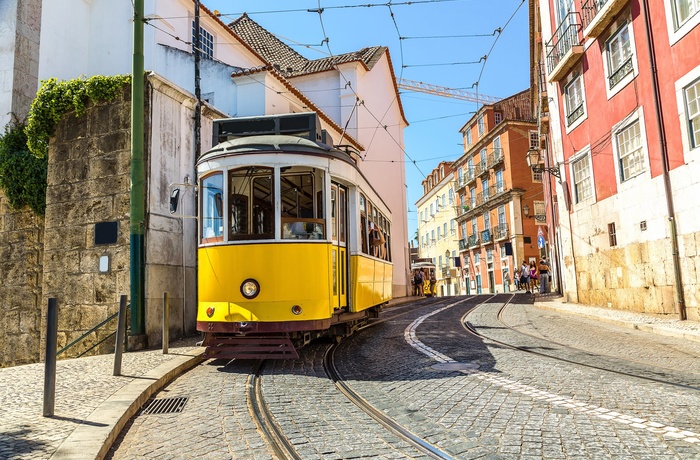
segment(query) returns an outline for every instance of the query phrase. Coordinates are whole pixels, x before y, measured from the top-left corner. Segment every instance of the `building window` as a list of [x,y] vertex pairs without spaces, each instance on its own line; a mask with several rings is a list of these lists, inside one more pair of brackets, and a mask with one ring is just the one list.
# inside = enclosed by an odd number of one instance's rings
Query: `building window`
[[609,223],[608,226],[609,243],[610,247],[618,246],[617,245],[616,232],[615,223]]
[[[213,58],[213,49],[214,51],[213,42],[214,44],[213,36],[206,30],[200,26],[199,30],[200,50],[200,57]],[[193,52],[196,51],[195,48],[196,35],[195,24],[192,20],[192,48]]]
[[[450,189],[449,188],[448,194],[448,198],[449,204],[453,204],[454,202],[454,190]],[[460,170],[461,172],[461,169]]]
[[572,170],[573,174],[575,202],[580,203],[588,199],[592,198],[592,174],[589,155],[588,154],[572,163]]
[[633,72],[633,65],[632,46],[630,38],[628,23],[626,23],[607,41],[606,46],[609,74],[608,78],[609,82],[609,88],[613,88],[618,83],[627,75]]
[[440,240],[441,238],[441,231],[440,227],[437,227],[437,240]]
[[567,126],[571,126],[573,123],[584,115],[583,88],[582,89],[583,79],[582,75],[577,75],[565,88],[565,98],[566,112]]
[[700,0],[672,0],[674,26],[676,31],[691,18],[695,16],[700,10]]
[[644,170],[643,148],[641,138],[640,122],[637,119],[635,122],[619,131],[616,136],[618,151],[620,171],[620,180],[624,181],[641,174]]
[[542,182],[543,178],[543,171],[535,171],[531,170],[532,174],[532,181],[535,182]]
[[684,89],[686,111],[688,118],[688,123],[690,142],[690,148],[692,149],[700,146],[700,78]]
[[431,243],[434,243],[435,241],[435,230],[433,230],[435,229],[431,230]]
[[467,146],[470,146],[472,143],[472,135],[470,127],[466,132],[466,142]]
[[496,189],[496,193],[500,193],[504,191],[504,187],[503,172],[504,171],[500,170],[495,173]]
[[539,150],[539,135],[537,131],[530,131],[529,134],[529,146],[530,150]]
[[500,112],[494,112],[494,121],[496,125],[502,122],[503,120],[503,114]]
[[477,124],[478,122],[478,132],[479,136],[483,135],[483,134],[485,130],[485,120],[483,115],[481,115],[478,119]]
[[442,201],[442,207],[445,207],[446,205],[446,195],[444,194],[443,193],[441,197]]

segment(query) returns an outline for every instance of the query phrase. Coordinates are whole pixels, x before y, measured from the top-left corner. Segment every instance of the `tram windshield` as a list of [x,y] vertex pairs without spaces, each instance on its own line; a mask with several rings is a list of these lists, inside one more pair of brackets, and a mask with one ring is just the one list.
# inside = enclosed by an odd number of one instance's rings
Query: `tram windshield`
[[[268,239],[274,239],[277,219],[279,219],[280,239],[301,239],[314,240],[325,239],[324,172],[318,170],[302,167],[283,167],[278,177],[272,167],[248,166],[228,171],[227,177],[228,185],[226,191],[224,187],[224,173],[217,172],[204,177],[201,181],[201,231],[202,243],[223,242],[225,235],[229,241],[238,241]],[[279,180],[280,197],[275,198],[276,180]],[[280,215],[275,214],[275,209],[279,209]]]

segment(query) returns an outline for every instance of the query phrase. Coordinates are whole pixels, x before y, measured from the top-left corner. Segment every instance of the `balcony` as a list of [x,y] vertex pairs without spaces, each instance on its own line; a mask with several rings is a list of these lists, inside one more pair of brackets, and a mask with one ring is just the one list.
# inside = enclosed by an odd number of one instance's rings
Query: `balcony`
[[481,243],[484,244],[489,244],[493,242],[492,239],[491,231],[487,229],[481,232],[481,239],[482,239]]
[[468,250],[467,239],[460,239],[459,242],[459,250],[461,251]]
[[508,224],[504,223],[503,223],[492,228],[493,238],[496,242],[497,241],[503,240],[509,238],[509,233]]
[[628,0],[583,0],[581,7],[583,34],[585,38],[598,38],[612,22],[625,5],[629,3]]
[[488,174],[489,170],[486,160],[481,161],[475,165],[475,176],[477,177],[481,176],[485,174]]
[[580,17],[578,12],[570,12],[565,17],[553,35],[550,41],[546,43],[547,55],[547,60],[548,78],[550,82],[555,82],[561,80],[576,64],[579,58],[583,53],[583,46],[579,36],[581,29]]
[[465,176],[461,176],[460,178],[459,176],[456,182],[456,192],[459,192],[466,187],[467,183],[467,180]]
[[478,245],[479,245],[480,241],[479,236],[478,234],[473,234],[469,236],[468,243],[468,247],[474,247]]
[[445,278],[450,278],[450,271],[449,267],[442,267],[441,271],[442,273],[442,277]]
[[489,168],[493,168],[497,165],[502,164],[504,161],[504,157],[503,150],[500,148],[496,148],[488,157],[488,166]]

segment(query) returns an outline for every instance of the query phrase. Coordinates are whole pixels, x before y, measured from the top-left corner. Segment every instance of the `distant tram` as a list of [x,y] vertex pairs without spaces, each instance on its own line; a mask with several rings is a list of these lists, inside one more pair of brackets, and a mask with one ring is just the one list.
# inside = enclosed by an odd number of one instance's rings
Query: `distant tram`
[[357,167],[355,154],[322,143],[323,135],[314,112],[299,114],[217,120],[214,126],[215,139],[219,144],[201,156],[196,165],[199,197],[198,296],[197,329],[205,334],[206,358],[296,358],[298,349],[316,337],[327,336],[339,338],[350,334],[370,318],[378,317],[381,307],[391,299],[393,270],[391,247],[391,212]]

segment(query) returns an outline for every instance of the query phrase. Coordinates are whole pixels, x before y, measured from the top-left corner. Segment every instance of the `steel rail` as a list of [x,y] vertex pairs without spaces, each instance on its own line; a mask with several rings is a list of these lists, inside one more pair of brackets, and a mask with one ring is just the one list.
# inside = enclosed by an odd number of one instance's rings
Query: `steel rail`
[[395,435],[431,458],[442,459],[452,459],[453,457],[424,440],[382,413],[349,387],[349,385],[345,382],[335,366],[335,361],[334,354],[339,344],[333,344],[326,350],[323,363],[324,369],[339,390],[344,395],[359,408],[366,413],[376,421],[383,427]]
[[[471,311],[463,316],[461,322],[463,328],[471,334],[480,338],[488,340],[499,345],[531,354],[579,366],[634,378],[695,391],[700,391],[700,387],[654,378],[585,363],[533,350],[529,348],[515,345],[492,338],[479,332],[476,327],[467,321],[467,316],[473,312]],[[502,320],[502,316],[503,312],[512,298],[500,307],[497,315],[498,321],[511,331],[545,342],[551,343],[570,350],[592,354],[591,352],[566,345],[545,338],[539,337],[517,330]],[[644,364],[633,360],[606,355],[594,354],[596,356],[618,359],[631,363],[640,364]],[[664,367],[656,366],[662,369]]]
[[302,460],[302,458],[297,452],[294,447],[284,434],[282,430],[276,422],[265,401],[262,392],[261,384],[262,380],[262,374],[265,364],[265,360],[260,360],[255,366],[253,370],[248,377],[247,382],[247,396],[249,404],[249,409],[252,416],[263,436],[263,437],[279,459],[294,460]]

